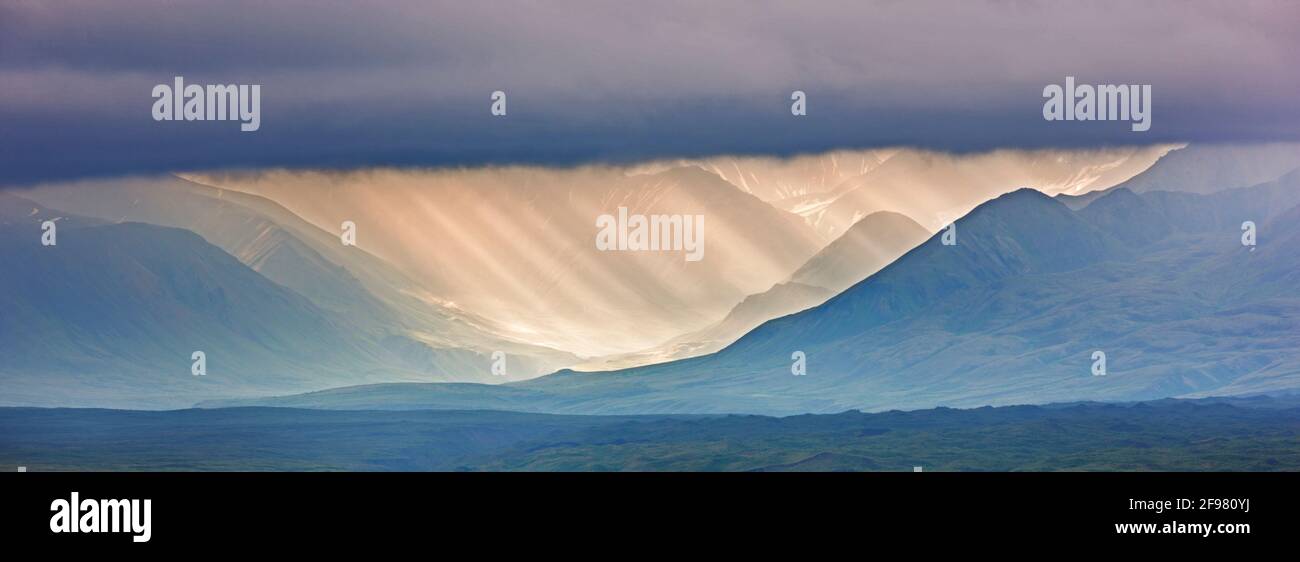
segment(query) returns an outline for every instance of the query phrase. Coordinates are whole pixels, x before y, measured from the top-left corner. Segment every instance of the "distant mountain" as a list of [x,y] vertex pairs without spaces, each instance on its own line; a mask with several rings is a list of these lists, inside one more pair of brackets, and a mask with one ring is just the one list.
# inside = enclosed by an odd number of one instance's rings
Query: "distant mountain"
[[26,238],[39,241],[42,233],[42,224],[46,221],[53,221],[56,225],[56,243],[58,228],[66,226],[81,227],[105,224],[105,221],[64,212],[48,208],[36,202],[9,192],[0,190],[0,227],[14,228],[13,232],[20,232],[26,228]]
[[896,148],[871,150],[850,150],[811,155],[801,155],[787,158],[719,156],[710,158],[654,162],[633,168],[632,173],[655,173],[674,168],[693,166],[715,174],[745,192],[767,202],[778,201],[830,192],[846,180],[871,172],[901,150]]
[[955,246],[944,246],[939,234],[886,268],[819,307],[796,316],[776,320],[748,335],[735,346],[739,348],[760,346],[761,342],[779,341],[812,344],[833,341],[853,333],[909,316],[958,292],[998,284],[1017,277],[1071,271],[1128,252],[1121,244],[1041,193],[1025,187],[980,206],[958,222]]
[[730,344],[763,322],[813,307],[853,284],[873,274],[925,240],[931,234],[914,221],[899,213],[877,212],[863,218],[839,238],[811,258],[786,281],[776,285],[764,292],[747,297],[718,322],[703,329],[678,336],[661,345],[642,352],[602,358],[574,367],[580,370],[615,369],[693,357],[717,351]]
[[[506,379],[520,379],[547,373],[577,361],[573,356],[541,347],[522,344],[496,335],[497,328],[486,320],[447,305],[430,296],[426,290],[387,263],[355,247],[344,246],[338,236],[311,225],[274,202],[255,196],[212,187],[172,177],[95,181],[43,186],[22,193],[49,205],[112,222],[137,221],[192,230],[269,279],[308,298],[314,305],[334,313],[351,328],[383,341],[391,353],[405,357],[410,368],[452,380],[480,380],[493,383],[498,377],[489,373],[489,359],[470,365],[460,363],[463,357],[502,351],[513,357]],[[455,365],[456,373],[439,372],[434,365]]]
[[[1148,169],[1111,189],[1125,189],[1137,193],[1165,191],[1206,194],[1232,188],[1247,187],[1274,180],[1291,171],[1300,168],[1300,143],[1274,143],[1254,145],[1205,145],[1195,144],[1170,151]],[[1060,194],[1058,199],[1073,209],[1079,209],[1106,195],[1109,190],[1102,189],[1081,194]]]
[[822,287],[792,282],[786,282],[775,285],[767,291],[747,297],[733,308],[722,320],[705,328],[684,334],[652,348],[638,352],[601,357],[576,365],[573,369],[583,371],[613,370],[677,360],[713,353],[729,345],[752,329],[769,320],[816,306],[834,295],[834,291]]
[[1231,188],[1247,187],[1272,180],[1300,167],[1300,143],[1273,143],[1256,145],[1207,145],[1195,144],[1170,152],[1145,171],[1120,185],[1137,193],[1156,191],[1174,191],[1207,194]]
[[[469,409],[492,394],[529,390],[513,408],[532,411],[598,413],[793,413],[1100,400],[1141,400],[1167,397],[1290,391],[1300,388],[1300,302],[1293,282],[1297,276],[1296,226],[1279,221],[1300,214],[1300,174],[1290,174],[1275,182],[1207,195],[1116,190],[1080,213],[1034,190],[1019,190],[983,204],[956,223],[957,245],[945,246],[937,235],[875,274],[815,308],[767,322],[717,354],[616,372],[587,373],[565,372],[504,387],[461,386],[450,406]],[[263,404],[335,407],[334,393],[349,396],[349,404],[383,408],[383,400],[366,401],[363,390],[339,389],[313,395],[258,401]],[[448,398],[438,384],[409,389],[403,407]],[[1241,245],[1241,222],[1249,220],[1262,225],[1255,249]],[[790,366],[801,351],[807,374],[793,377]],[[1106,375],[1092,374],[1098,351],[1105,354]]]
[[1119,148],[1084,151],[1061,151],[1057,150],[1015,151],[1008,150],[959,155],[908,149],[897,151],[881,164],[862,174],[846,179],[831,189],[775,201],[771,204],[801,215],[824,236],[837,237],[864,216],[880,211],[894,211],[908,216],[932,231],[965,214],[978,205],[999,195],[1027,186],[1051,194],[1103,189],[1124,181],[1146,169],[1173,146],[1160,145],[1140,148]]
[[837,293],[865,279],[924,241],[931,233],[909,217],[898,213],[882,211],[868,215],[857,222],[846,232],[817,254],[791,275],[790,282],[822,287]]
[[[0,233],[0,259],[10,265],[0,275],[0,334],[0,383],[7,389],[2,399],[7,404],[177,406],[205,397],[273,392],[353,383],[358,380],[421,380],[400,372],[374,373],[386,363],[355,333],[299,295],[269,281],[191,232],[136,223],[60,228],[55,246],[42,246],[29,228],[5,226]],[[204,351],[210,375],[198,378],[190,374],[192,352]]]

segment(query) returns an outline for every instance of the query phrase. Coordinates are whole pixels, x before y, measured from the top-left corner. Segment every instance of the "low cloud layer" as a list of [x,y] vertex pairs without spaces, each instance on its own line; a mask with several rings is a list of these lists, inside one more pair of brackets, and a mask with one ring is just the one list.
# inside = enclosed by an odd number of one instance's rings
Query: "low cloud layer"
[[[95,1],[54,3],[19,0],[0,7],[0,183],[173,170],[281,166],[293,167],[427,166],[514,162],[556,164],[734,153],[779,155],[851,147],[914,145],[947,150],[1123,144],[1297,140],[1300,118],[1294,99],[1300,88],[1299,5],[1286,2],[859,2],[385,2],[375,5],[330,1],[227,2]],[[229,123],[156,122],[150,117],[151,88],[181,74],[191,83],[262,84],[261,130],[245,134]],[[1136,134],[1122,123],[1045,122],[1042,118],[1042,88],[1067,76],[1089,83],[1151,84],[1154,98],[1151,131]],[[808,92],[808,116],[794,119],[789,110],[791,90]],[[508,116],[491,117],[489,93],[508,92]]]

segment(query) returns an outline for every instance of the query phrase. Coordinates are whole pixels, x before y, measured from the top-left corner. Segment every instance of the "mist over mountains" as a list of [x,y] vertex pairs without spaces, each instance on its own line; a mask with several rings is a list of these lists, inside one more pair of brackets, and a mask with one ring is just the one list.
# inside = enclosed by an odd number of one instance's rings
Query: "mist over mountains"
[[[765,323],[718,354],[616,372],[590,373],[564,372],[507,387],[460,387],[453,396],[436,385],[405,388],[399,401],[365,399],[379,388],[361,387],[251,402],[262,405],[338,408],[470,408],[488,395],[514,410],[600,414],[630,413],[731,412],[774,414],[1039,403],[1076,400],[1126,400],[1286,391],[1300,382],[1300,303],[1292,283],[1299,265],[1282,256],[1295,256],[1296,228],[1290,221],[1300,203],[1300,171],[1271,183],[1208,195],[1118,190],[1077,212],[1035,190],[1023,189],[990,201],[957,222],[958,245],[944,246],[937,235],[877,273],[817,307]],[[1241,222],[1262,224],[1261,233],[1279,237],[1252,250],[1241,243]],[[1107,375],[1095,377],[1090,370],[1095,351],[1107,353]],[[806,353],[807,376],[791,375],[791,353]]]
[[[343,173],[267,172],[87,181],[0,193],[0,255],[9,266],[0,280],[5,312],[0,340],[0,400],[4,405],[162,407],[247,404],[376,409],[494,409],[557,413],[795,413],[1244,394],[1291,390],[1297,384],[1297,256],[1300,181],[1285,169],[1293,148],[1268,144],[1260,147],[1167,147],[949,155],[904,149],[832,153],[785,160],[734,157],[575,169],[379,170]],[[593,243],[596,217],[621,207],[643,214],[703,214],[707,258],[689,263],[677,252],[600,252]],[[40,246],[40,224],[49,219],[59,226],[58,246]],[[190,353],[207,353],[211,375],[190,376]],[[356,222],[358,246],[340,243],[341,222]],[[1089,369],[1095,351],[1105,352],[1109,373],[1094,377]],[[791,376],[792,353],[806,355],[807,376]],[[1258,227],[1258,246],[1242,246],[1242,224]],[[956,218],[954,246],[943,245],[941,228]],[[1183,178],[1210,178],[1226,187],[1193,182],[1181,190]]]
[[[0,226],[5,242],[0,253],[12,265],[2,277],[5,306],[3,348],[6,400],[14,404],[176,407],[214,396],[255,395],[378,381],[506,381],[511,373],[490,373],[492,352],[510,352],[516,379],[543,374],[576,360],[570,354],[493,337],[482,320],[424,299],[417,287],[371,256],[338,252],[340,242],[280,210],[276,220],[254,208],[270,202],[176,180],[132,181],[124,183],[76,185],[29,192],[100,216],[94,218],[65,213],[8,193],[0,193]],[[200,350],[211,360],[212,377],[190,377],[190,356]],[[49,218],[59,227],[56,246],[40,246],[40,223]],[[192,231],[126,220],[188,226]],[[224,247],[214,246],[194,233],[199,231]]]
[[[6,226],[0,251],[7,263],[20,264],[0,277],[0,293],[5,311],[0,351],[4,355],[6,395],[8,401],[49,405],[105,404],[134,405],[176,405],[190,397],[246,393],[251,388],[264,392],[300,388],[308,380],[344,382],[367,376],[376,362],[339,323],[299,295],[269,281],[191,232],[137,223],[79,226],[70,220],[62,227],[57,246],[45,247],[22,240],[21,230]],[[189,376],[191,353],[201,351],[212,357],[213,378]],[[297,366],[307,361],[317,366],[309,370]],[[6,196],[6,207],[18,203]]]
[[[256,193],[281,202],[322,228],[335,228],[345,220],[357,223],[359,246],[392,263],[442,299],[496,321],[508,336],[589,357],[650,347],[682,332],[714,322],[747,295],[765,290],[813,255],[824,244],[800,217],[771,206],[698,167],[680,167],[652,174],[626,174],[614,168],[461,170],[432,173],[383,170],[342,175],[277,173],[256,176],[203,178],[207,182]],[[599,252],[595,246],[596,217],[617,213],[621,206],[630,214],[704,215],[704,260],[688,262],[680,252]]]
[[851,285],[873,274],[925,240],[930,233],[906,216],[882,210],[862,218],[841,236],[829,244],[806,262],[787,279],[760,293],[748,296],[733,308],[722,320],[703,329],[681,335],[653,348],[633,353],[603,357],[577,366],[580,370],[606,370],[694,357],[719,350],[767,320],[801,311],[821,303]]
[[535,376],[573,360],[572,355],[501,338],[490,321],[437,299],[429,291],[378,257],[342,244],[338,235],[312,225],[276,203],[260,197],[199,184],[173,177],[156,179],[130,178],[119,181],[92,181],[38,187],[23,193],[64,210],[115,222],[137,221],[192,230],[271,280],[310,298],[316,305],[347,317],[351,327],[371,333],[404,334],[432,348],[464,347],[487,352],[499,350],[540,359],[535,366],[521,364],[517,377]]
[[1192,145],[1173,150],[1140,173],[1113,187],[1080,194],[1066,192],[1056,196],[1073,209],[1078,209],[1107,194],[1110,190],[1124,188],[1137,193],[1152,191],[1174,191],[1206,194],[1234,188],[1247,187],[1274,180],[1296,168],[1300,158],[1300,143],[1272,143],[1246,146],[1222,145]]
[[[186,175],[202,183],[265,196],[329,232],[345,220],[358,224],[358,246],[388,261],[440,297],[501,324],[513,337],[591,358],[646,353],[685,333],[710,329],[747,298],[788,280],[793,272],[864,217],[880,211],[900,212],[932,232],[992,197],[1029,184],[1051,194],[1109,187],[1139,173],[1172,147],[1159,145],[1085,150],[1000,151],[958,155],[911,149],[840,152],[789,159],[722,157],[713,159],[653,162],[628,168],[592,166],[569,169],[518,167],[441,170],[372,170],[337,173],[280,171]],[[706,260],[685,264],[678,253],[592,253],[594,220],[623,206],[635,214],[704,214]]]

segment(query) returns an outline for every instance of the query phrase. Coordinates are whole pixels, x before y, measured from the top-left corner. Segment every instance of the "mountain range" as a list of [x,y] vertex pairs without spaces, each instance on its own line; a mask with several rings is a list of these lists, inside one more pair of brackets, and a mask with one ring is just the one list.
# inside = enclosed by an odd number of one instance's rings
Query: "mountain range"
[[[390,263],[439,297],[505,327],[503,335],[583,356],[587,365],[664,357],[664,346],[686,333],[710,331],[746,299],[789,280],[790,274],[864,218],[880,211],[898,212],[932,232],[986,200],[1027,184],[1052,194],[1110,187],[1147,168],[1172,145],[1081,150],[1009,150],[972,154],[951,154],[907,148],[833,152],[785,159],[734,157],[656,162],[632,166],[584,166],[575,168],[493,167],[470,169],[380,169],[336,172],[273,170],[256,172],[184,175],[201,183],[267,197],[326,231],[336,232],[343,220],[358,225],[358,246]],[[632,215],[704,215],[705,260],[686,262],[681,252],[593,252],[595,219],[622,208]]]
[[1122,188],[1138,193],[1153,191],[1173,191],[1206,194],[1233,188],[1246,187],[1271,181],[1295,169],[1300,161],[1300,143],[1271,143],[1259,145],[1240,146],[1230,145],[1188,145],[1173,149],[1144,170],[1125,181],[1106,189],[1099,189],[1080,194],[1064,192],[1056,196],[1072,209],[1078,209],[1107,194],[1110,190]]
[[[696,166],[673,168],[650,174],[627,174],[622,169],[595,167],[566,170],[515,168],[432,172],[385,170],[331,174],[270,173],[253,176],[198,177],[201,181],[261,195],[284,204],[315,225],[338,225],[347,220],[357,224],[359,246],[393,264],[439,298],[494,321],[504,336],[588,357],[643,349],[717,321],[745,296],[765,290],[816,253],[825,244],[800,217],[771,206]],[[704,260],[687,262],[684,252],[605,252],[595,249],[596,218],[602,215],[617,215],[621,207],[629,215],[704,215]]]
[[[384,387],[355,387],[239,404],[358,408],[473,408],[487,396],[510,410],[595,414],[676,412],[789,414],[900,408],[957,407],[1080,400],[1140,400],[1166,397],[1261,393],[1295,388],[1300,381],[1300,301],[1295,293],[1297,228],[1294,219],[1300,212],[1300,172],[1293,172],[1271,183],[1207,194],[1118,189],[1078,211],[1033,189],[1022,189],[987,202],[956,222],[956,244],[948,246],[938,234],[880,271],[816,307],[764,323],[727,348],[703,357],[613,372],[583,373],[570,371],[500,387],[461,385],[451,394],[438,385],[403,387],[400,398],[368,399]],[[1243,246],[1240,225],[1247,220],[1259,225],[1259,246]],[[792,376],[792,354],[806,356],[806,376]],[[1092,373],[1097,351],[1105,354],[1107,369],[1102,377]]]
[[[83,181],[0,192],[0,256],[4,261],[0,354],[0,404],[151,408],[204,405],[264,404],[318,407],[495,409],[555,413],[798,413],[1091,400],[1138,400],[1286,391],[1297,384],[1295,327],[1300,187],[1296,171],[1256,185],[1243,183],[1285,166],[1289,148],[1272,144],[1255,151],[1231,146],[941,156],[903,149],[778,160],[733,158],[616,168],[261,173]],[[679,253],[603,253],[591,244],[596,214],[621,208],[642,214],[704,214],[708,236],[705,261],[689,262]],[[829,237],[822,216],[782,208],[791,199],[880,188],[902,207],[931,216],[989,194],[956,222],[859,207],[841,235]],[[1209,166],[1233,189],[1177,188]],[[907,183],[896,169],[912,169],[925,197],[899,197]],[[355,219],[358,245],[343,244],[334,226]],[[996,187],[1019,175],[1038,177],[1046,188]],[[58,245],[39,245],[44,220],[58,224]],[[189,375],[194,351],[206,353],[210,375]],[[1160,156],[1157,164],[1123,182],[1136,163]],[[1104,188],[1097,197],[1070,195],[1085,186]],[[1106,376],[1094,376],[1098,353],[1105,354]],[[1242,244],[1247,224],[1258,237],[1254,246]],[[943,180],[972,185],[940,191]]]
[[518,358],[515,378],[528,378],[574,362],[573,355],[499,336],[504,329],[488,320],[438,299],[426,288],[381,259],[355,247],[343,246],[337,233],[325,232],[274,202],[261,197],[200,184],[175,177],[158,178],[135,178],[119,181],[92,181],[44,186],[25,191],[24,195],[60,209],[114,222],[135,221],[192,230],[273,281],[310,298],[314,304],[346,317],[353,329],[413,339],[436,354],[437,350],[465,348],[480,353],[502,351]]
[[[98,224],[73,218],[60,220],[56,245],[46,246],[28,241],[39,231],[18,221],[7,221],[0,236],[0,253],[10,265],[0,277],[0,294],[4,311],[0,352],[3,356],[7,401],[75,406],[93,389],[98,404],[139,405],[179,404],[203,396],[275,392],[302,388],[303,384],[336,384],[369,376],[378,362],[338,318],[312,305],[303,297],[270,281],[189,231],[137,223]],[[213,376],[191,376],[192,353],[204,352]],[[43,209],[16,197],[3,195],[4,209]],[[388,371],[383,378],[403,375]]]
[[[510,381],[510,372],[492,374],[492,350],[509,352],[515,379],[532,377],[576,360],[561,352],[496,338],[482,328],[484,321],[420,298],[419,291],[376,259],[358,252],[346,257],[336,236],[312,236],[313,227],[294,222],[286,211],[274,220],[254,207],[270,202],[175,180],[65,186],[28,192],[100,215],[90,217],[59,211],[8,192],[0,192],[0,254],[9,265],[0,279],[4,304],[2,350],[6,404],[173,407],[216,396],[262,395],[375,381]],[[211,368],[212,376],[190,376],[191,355],[202,350]],[[54,220],[58,228],[55,246],[39,244],[43,220]],[[190,230],[159,225],[187,225]]]

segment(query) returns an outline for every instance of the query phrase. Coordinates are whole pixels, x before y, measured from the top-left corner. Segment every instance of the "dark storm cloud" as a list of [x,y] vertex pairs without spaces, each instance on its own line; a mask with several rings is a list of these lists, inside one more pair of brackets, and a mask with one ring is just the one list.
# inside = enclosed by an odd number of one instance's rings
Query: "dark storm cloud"
[[[1005,146],[1071,146],[1180,140],[1229,141],[1296,139],[1300,117],[1294,101],[1300,90],[1300,35],[1293,32],[1300,8],[1289,2],[543,2],[119,1],[54,2],[10,1],[0,5],[0,182],[180,169],[261,166],[453,165],[498,162],[570,163],[726,152],[784,154],[844,147],[908,144],[962,151]],[[1154,99],[1152,131],[1138,135],[1121,123],[1049,123],[1041,120],[1042,88],[1068,75],[1090,83],[1153,84]],[[151,88],[181,74],[191,83],[261,83],[263,125],[256,133],[240,133],[233,123],[155,122],[150,118]],[[509,93],[509,116],[489,117],[489,92],[500,89]],[[809,93],[809,116],[791,118],[788,97],[795,88]]]

